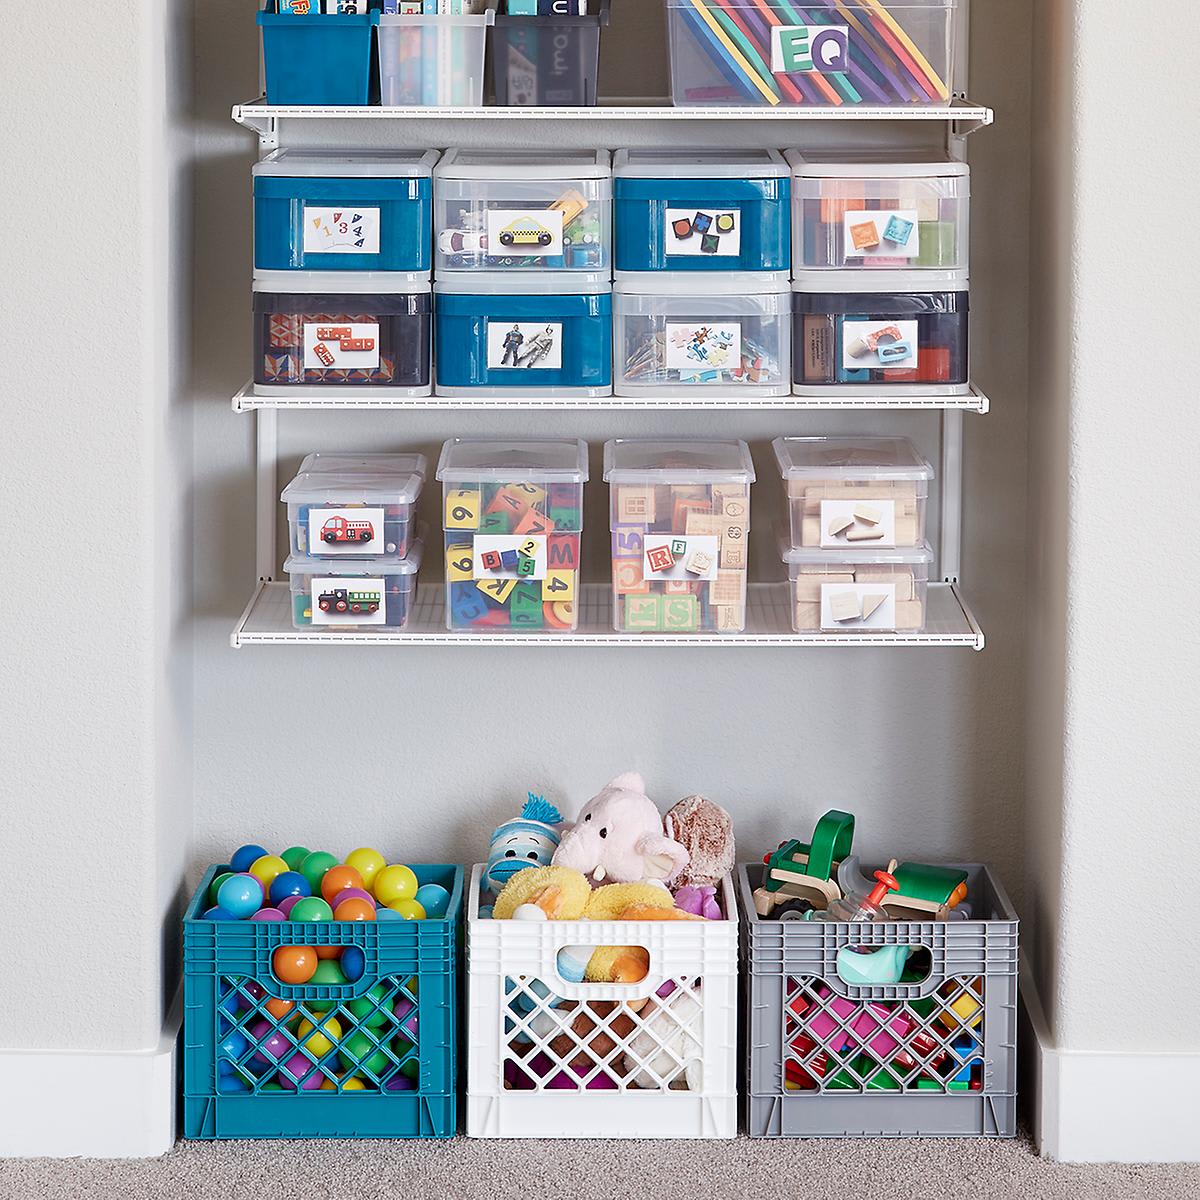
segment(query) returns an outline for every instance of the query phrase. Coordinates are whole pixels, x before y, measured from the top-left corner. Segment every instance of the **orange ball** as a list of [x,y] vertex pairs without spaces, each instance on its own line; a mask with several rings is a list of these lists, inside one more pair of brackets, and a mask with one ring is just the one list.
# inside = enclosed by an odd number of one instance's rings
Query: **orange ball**
[[286,984],[301,985],[309,981],[317,969],[318,957],[313,948],[306,946],[281,946],[274,952],[272,963],[276,977]]
[[362,877],[359,872],[352,867],[340,865],[328,869],[321,881],[321,889],[323,897],[332,907],[336,907],[336,894],[348,888],[364,888]]
[[340,959],[342,953],[343,947],[339,945],[322,945],[315,948],[318,960],[333,960]]
[[264,1007],[270,1016],[277,1020],[282,1020],[290,1014],[296,1005],[291,1001],[271,996],[266,1002]]
[[341,902],[336,908],[334,914],[334,921],[374,921],[376,917],[376,911],[373,905],[360,897],[349,897]]

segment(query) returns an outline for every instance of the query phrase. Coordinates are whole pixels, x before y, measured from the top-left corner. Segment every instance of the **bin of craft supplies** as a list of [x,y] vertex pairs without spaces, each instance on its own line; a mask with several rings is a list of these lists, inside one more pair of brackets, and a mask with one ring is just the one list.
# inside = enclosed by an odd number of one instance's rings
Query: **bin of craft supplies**
[[608,272],[611,267],[611,157],[608,150],[559,151],[450,149],[434,171],[434,229],[437,278],[452,272]]
[[795,393],[801,395],[827,394],[829,389],[882,388],[897,395],[965,395],[969,390],[969,279],[966,271],[803,271],[794,280],[794,361]]
[[292,556],[297,558],[326,559],[403,558],[407,555],[415,522],[415,506],[426,478],[427,462],[424,455],[393,456],[396,465],[362,465],[300,473],[282,490],[281,501],[287,505]]
[[699,274],[650,273],[622,276],[614,286],[615,393],[620,396],[687,395],[701,388],[766,396],[787,396],[793,391],[790,378],[792,301],[786,274]]
[[666,0],[674,104],[681,106],[747,105],[843,107],[948,105],[953,93],[959,0],[849,0],[800,3],[796,0]]
[[617,273],[656,271],[686,272],[743,271],[789,272],[791,263],[790,238],[791,181],[787,164],[777,150],[721,150],[625,149],[616,151],[613,165],[615,266]]
[[[718,887],[719,920],[542,920],[496,919],[480,914],[484,864],[474,866],[469,885],[467,1107],[467,1136],[503,1138],[734,1138],[737,1132],[737,935],[732,880],[728,875]],[[633,948],[649,964],[641,981],[621,984],[580,982],[579,964],[607,947]]]
[[[183,918],[183,1136],[192,1139],[271,1139],[452,1137],[456,1130],[458,969],[463,892],[463,869],[450,865],[413,865],[417,885],[433,885],[449,894],[444,915],[417,920],[349,920],[213,919],[203,916],[216,902],[213,883],[230,872],[230,866],[214,865],[206,873]],[[276,970],[292,979],[309,972],[307,984],[286,983]]]
[[373,13],[378,30],[378,62],[381,105],[404,107],[481,107],[483,99],[487,31],[496,16],[492,6],[479,13],[442,14]]
[[256,270],[363,272],[374,271],[428,273],[431,269],[432,168],[439,156],[436,151],[358,151],[285,149],[275,151],[253,166],[254,204],[254,265]]
[[260,394],[294,394],[299,388],[388,388],[393,395],[427,396],[431,394],[431,285],[428,277],[409,273],[256,271],[253,282],[255,385]]
[[611,0],[560,0],[553,15],[520,15],[515,11],[520,5],[502,0],[491,35],[492,46],[491,65],[496,105],[506,106],[577,107],[597,104],[597,82],[601,29],[609,25]]
[[613,583],[613,628],[618,631],[669,634],[741,632],[745,627],[750,517],[750,485],[756,477],[748,446],[742,441],[619,439],[606,442],[604,454],[605,481],[609,484]]
[[894,151],[805,154],[792,150],[786,157],[794,172],[795,222],[793,241],[796,273],[818,270],[966,270],[969,266],[969,167],[963,162],[931,160],[927,155],[904,159]]
[[796,548],[847,551],[918,547],[925,539],[927,499],[935,470],[906,437],[839,437],[778,437],[772,444],[783,485],[791,545]]
[[790,577],[792,629],[798,633],[831,633],[920,632],[925,628],[928,578],[933,555],[927,542],[914,547],[887,549],[872,548],[870,543],[849,549],[793,548],[786,533],[779,537],[780,554]]
[[612,395],[612,286],[605,274],[538,275],[466,273],[439,277],[435,285],[437,340],[437,395],[465,397],[502,397],[529,393],[546,398],[602,397]]
[[306,632],[316,630],[342,634],[405,629],[416,601],[417,575],[423,558],[423,542],[419,536],[412,541],[405,559],[349,558],[319,560],[306,556],[290,555],[283,566],[289,578],[294,628]]
[[360,106],[374,102],[372,62],[374,32],[373,13],[321,13],[314,2],[311,11],[276,12],[273,0],[270,11],[257,12],[257,22],[261,30],[266,102],[272,105],[327,105]]
[[511,631],[568,632],[578,627],[583,486],[588,478],[587,446],[580,440],[534,439],[516,442],[491,439],[453,439],[445,443],[436,474],[443,488],[447,628],[485,634]]
[[[752,1137],[1013,1137],[1016,1132],[1018,917],[1000,883],[986,865],[900,864],[894,871],[901,890],[884,901],[890,919],[847,923],[760,915],[756,905],[768,866],[758,863],[738,867],[738,890],[746,952],[748,1131]],[[832,879],[865,896],[874,882],[851,855],[835,866]],[[957,885],[967,896],[949,911],[927,897],[944,896]],[[787,872],[803,881],[806,862]],[[826,902],[813,892],[810,899],[822,909]]]

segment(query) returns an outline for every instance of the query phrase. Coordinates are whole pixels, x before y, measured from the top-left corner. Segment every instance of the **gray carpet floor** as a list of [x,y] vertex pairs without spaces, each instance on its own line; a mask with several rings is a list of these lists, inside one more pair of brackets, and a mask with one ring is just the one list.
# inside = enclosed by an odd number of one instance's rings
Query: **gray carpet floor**
[[974,1200],[978,1198],[1040,1198],[1200,1200],[1200,1166],[1065,1166],[1040,1159],[1027,1141],[753,1141],[744,1138],[734,1142],[568,1142],[530,1141],[219,1143],[182,1142],[160,1160],[0,1160],[0,1197],[4,1200],[145,1200],[150,1197],[268,1200],[574,1200],[854,1200]]

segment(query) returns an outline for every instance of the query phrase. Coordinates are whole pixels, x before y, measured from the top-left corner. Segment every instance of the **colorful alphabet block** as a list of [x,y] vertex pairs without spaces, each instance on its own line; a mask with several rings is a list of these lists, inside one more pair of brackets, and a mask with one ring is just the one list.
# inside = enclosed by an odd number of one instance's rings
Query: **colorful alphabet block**
[[574,600],[575,596],[575,586],[576,572],[571,570],[548,570],[546,575],[542,582],[542,601]]
[[564,569],[576,572],[579,566],[580,535],[576,533],[550,535],[547,544],[547,569]]
[[650,549],[646,554],[647,563],[653,572],[662,572],[670,570],[674,565],[674,557],[669,546],[657,546]]
[[535,575],[537,567],[536,560],[533,558],[522,554],[518,558],[516,569],[518,576],[525,577],[531,577]]
[[481,496],[477,490],[460,489],[448,492],[445,503],[445,526],[446,530],[459,529],[475,530],[479,528],[480,518]]
[[447,546],[446,553],[446,576],[448,582],[469,581],[473,579],[473,547],[469,544],[456,543]]
[[663,597],[656,595],[626,595],[624,605],[624,628],[631,631],[654,631],[659,629]]
[[481,565],[486,570],[494,571],[502,568],[502,559],[500,551],[490,550],[484,551],[481,555]]
[[480,592],[498,605],[504,606],[517,585],[517,580],[509,579],[494,579],[481,582],[478,586]]

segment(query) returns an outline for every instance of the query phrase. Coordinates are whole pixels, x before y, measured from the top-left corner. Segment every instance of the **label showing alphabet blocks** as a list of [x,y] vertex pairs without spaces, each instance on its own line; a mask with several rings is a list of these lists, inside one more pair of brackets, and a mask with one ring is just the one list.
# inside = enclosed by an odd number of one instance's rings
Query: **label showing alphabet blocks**
[[548,567],[548,539],[544,537],[527,537],[520,535],[480,535],[475,536],[473,544],[473,578],[478,579],[513,579],[524,578],[540,580],[545,578]]
[[449,530],[456,529],[477,530],[480,523],[481,495],[477,490],[455,490],[447,493],[445,505],[445,528]]

